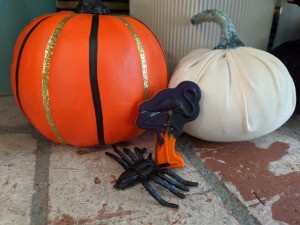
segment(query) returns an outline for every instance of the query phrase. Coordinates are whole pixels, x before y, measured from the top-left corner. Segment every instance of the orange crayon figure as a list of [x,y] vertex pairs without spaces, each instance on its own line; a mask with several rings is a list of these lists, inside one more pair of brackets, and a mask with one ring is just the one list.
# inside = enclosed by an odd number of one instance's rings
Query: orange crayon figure
[[156,133],[156,147],[155,160],[157,164],[162,164],[167,163],[172,168],[180,168],[184,167],[184,159],[179,153],[175,151],[176,143],[177,138],[183,133],[183,127],[185,123],[195,120],[199,114],[200,110],[199,102],[201,97],[201,91],[199,87],[196,83],[189,81],[184,81],[175,88],[164,89],[155,95],[149,100],[142,103],[139,108],[139,116],[136,122],[140,128],[148,130],[154,130]]

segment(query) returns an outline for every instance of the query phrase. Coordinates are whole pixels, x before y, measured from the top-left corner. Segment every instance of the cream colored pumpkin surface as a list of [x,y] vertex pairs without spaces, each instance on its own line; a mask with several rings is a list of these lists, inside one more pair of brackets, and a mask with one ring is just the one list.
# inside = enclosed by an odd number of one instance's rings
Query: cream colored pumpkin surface
[[[252,48],[242,46],[231,48],[227,46],[223,49],[202,49],[194,50],[181,60],[177,66],[170,80],[169,87],[175,87],[182,81],[189,80],[198,84],[202,91],[202,96],[200,102],[200,113],[196,120],[186,124],[184,128],[185,132],[193,136],[204,140],[225,142],[247,140],[262,136],[278,128],[289,119],[295,108],[296,99],[295,88],[293,81],[286,68],[280,60],[267,52]],[[213,10],[203,12],[206,14],[205,20],[210,12],[212,16],[216,16]]]

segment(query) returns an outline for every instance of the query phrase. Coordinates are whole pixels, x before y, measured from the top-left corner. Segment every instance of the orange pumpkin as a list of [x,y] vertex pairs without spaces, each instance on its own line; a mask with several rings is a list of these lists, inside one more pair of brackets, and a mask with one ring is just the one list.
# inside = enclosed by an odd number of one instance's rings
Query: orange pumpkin
[[165,58],[161,46],[151,31],[140,22],[128,16],[117,16],[67,12],[61,12],[56,14],[44,15],[36,19],[25,28],[18,38],[15,48],[12,66],[11,83],[15,99],[21,110],[33,125],[45,136],[54,142],[63,143],[79,146],[88,146],[100,144],[110,144],[128,140],[140,133],[135,121],[138,115],[138,108],[139,104],[167,86],[167,70]]

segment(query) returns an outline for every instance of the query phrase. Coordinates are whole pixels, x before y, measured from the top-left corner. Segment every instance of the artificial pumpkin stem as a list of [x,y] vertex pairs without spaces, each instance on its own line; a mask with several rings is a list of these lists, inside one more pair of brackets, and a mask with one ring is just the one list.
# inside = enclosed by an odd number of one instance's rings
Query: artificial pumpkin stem
[[108,8],[103,4],[101,0],[79,0],[79,4],[76,7],[74,11],[77,13],[95,14],[104,15],[110,15],[110,12]]
[[193,25],[197,25],[204,22],[214,22],[218,24],[220,26],[221,30],[221,36],[219,44],[213,49],[223,49],[234,48],[243,47],[245,46],[241,40],[237,37],[235,27],[230,17],[223,12],[222,10],[214,9],[212,10],[206,10],[195,15],[191,18],[191,22]]
[[174,136],[169,134],[169,130],[167,128],[165,132],[165,133],[160,135],[162,136],[161,137],[164,141],[162,145],[160,145],[156,140],[156,145],[155,160],[157,164],[161,164],[168,163],[170,164],[169,168],[183,168],[184,166],[184,160],[182,156],[178,153],[175,151],[176,139]]

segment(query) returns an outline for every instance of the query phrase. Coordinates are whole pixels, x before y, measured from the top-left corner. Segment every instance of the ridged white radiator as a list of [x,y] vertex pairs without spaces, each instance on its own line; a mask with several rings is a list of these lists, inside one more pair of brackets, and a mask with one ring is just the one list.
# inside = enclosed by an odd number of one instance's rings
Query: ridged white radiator
[[212,48],[218,43],[220,34],[219,27],[213,23],[208,23],[196,26],[191,25],[190,21],[190,17],[206,9],[223,9],[232,19],[236,27],[238,35],[243,42],[248,46],[266,50],[267,48],[274,12],[276,0],[130,0],[130,15],[140,20],[144,23],[155,33],[162,45],[165,51],[169,66],[169,72],[172,72],[177,62],[191,50],[199,48]]

